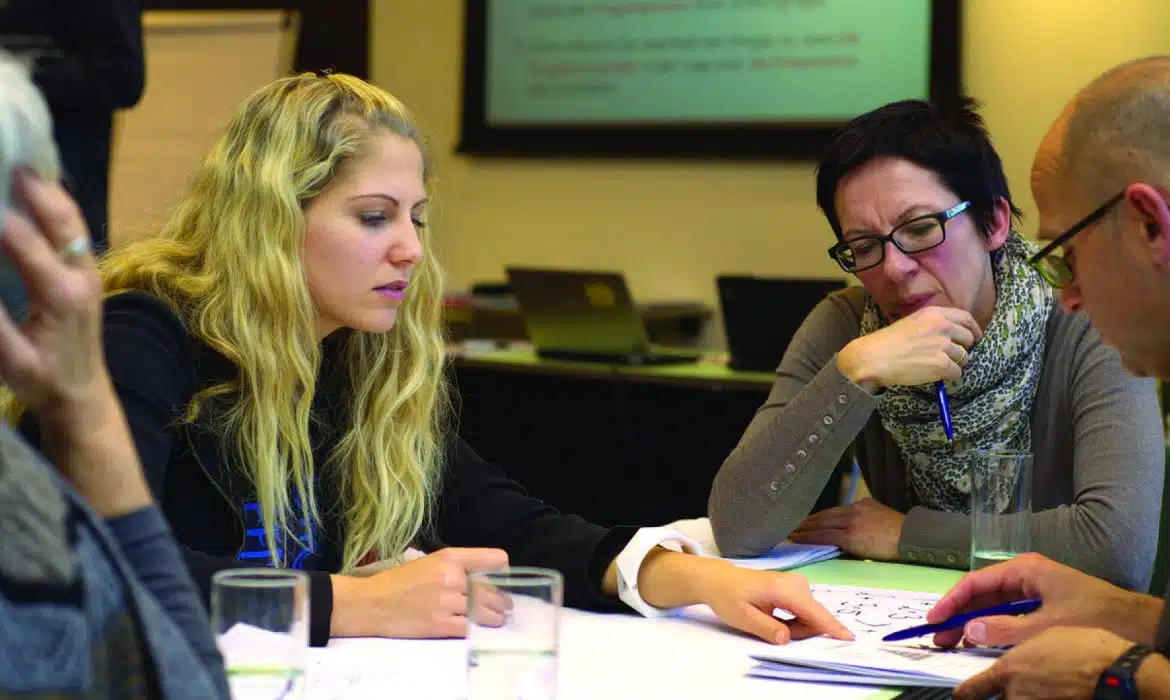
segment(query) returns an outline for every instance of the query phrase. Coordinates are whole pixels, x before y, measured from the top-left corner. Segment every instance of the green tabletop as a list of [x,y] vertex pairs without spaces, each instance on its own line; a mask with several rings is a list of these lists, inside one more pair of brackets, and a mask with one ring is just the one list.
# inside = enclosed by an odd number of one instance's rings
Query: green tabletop
[[957,583],[964,572],[956,570],[912,565],[856,560],[835,559],[800,568],[799,572],[805,575],[811,583],[905,590],[917,592],[943,594]]
[[[904,590],[926,593],[945,594],[962,576],[964,571],[929,567],[858,560],[834,559],[797,569],[813,584],[840,585]],[[881,690],[870,696],[866,700],[889,700],[901,694],[899,690]]]

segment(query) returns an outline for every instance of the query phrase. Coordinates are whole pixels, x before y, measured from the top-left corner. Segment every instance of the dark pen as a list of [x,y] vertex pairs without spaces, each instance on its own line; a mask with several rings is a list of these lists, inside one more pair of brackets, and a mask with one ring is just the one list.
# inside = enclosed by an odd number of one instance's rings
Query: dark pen
[[947,440],[953,440],[953,431],[948,399],[944,382],[940,380],[936,386],[936,398],[940,413],[941,420]]
[[1042,602],[1037,599],[1026,599],[1020,601],[994,606],[954,616],[940,623],[915,626],[889,634],[881,639],[885,642],[900,641],[943,631],[962,628],[969,621],[983,617],[1006,615],[1020,615],[1032,613],[1041,608]]

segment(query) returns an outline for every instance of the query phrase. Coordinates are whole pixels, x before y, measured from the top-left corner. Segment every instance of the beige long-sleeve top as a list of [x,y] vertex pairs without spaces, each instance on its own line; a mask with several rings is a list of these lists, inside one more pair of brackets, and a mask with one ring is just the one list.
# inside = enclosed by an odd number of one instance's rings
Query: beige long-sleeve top
[[[920,505],[907,481],[905,465],[894,442],[881,425],[876,398],[846,378],[837,367],[836,353],[858,336],[865,294],[856,286],[830,295],[810,314],[789,345],[768,398],[716,476],[708,502],[714,537],[725,557],[759,554],[785,539],[808,514],[842,454],[855,443],[864,478],[874,498],[906,515],[898,550],[902,560],[961,568],[969,567],[970,518],[966,514],[937,511]],[[1155,382],[1126,374],[1117,352],[1103,343],[1086,318],[1067,314],[1057,307],[1049,318],[1043,371],[1032,408],[1033,496],[1032,549],[1058,561],[1132,589],[1145,590],[1152,573],[1165,468],[1165,452]]]

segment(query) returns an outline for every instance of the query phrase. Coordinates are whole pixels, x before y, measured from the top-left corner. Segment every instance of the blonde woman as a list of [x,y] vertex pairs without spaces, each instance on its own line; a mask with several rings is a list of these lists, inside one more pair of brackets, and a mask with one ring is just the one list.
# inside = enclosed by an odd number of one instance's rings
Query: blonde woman
[[[633,608],[648,616],[693,603],[707,603],[729,624],[774,642],[819,632],[847,638],[850,633],[814,600],[800,576],[750,571],[661,547],[689,548],[693,543],[668,529],[600,528],[536,501],[447,430],[440,313],[442,278],[426,223],[431,170],[412,117],[394,97],[351,76],[308,74],[276,81],[248,97],[191,181],[190,190],[158,237],[119,250],[104,261],[106,354],[154,492],[186,550],[195,579],[206,587],[213,571],[239,565],[292,566],[311,572],[311,641],[321,645],[331,636],[450,637],[465,633],[466,574],[470,569],[514,564],[553,567],[565,575],[567,604],[598,609]],[[431,554],[363,578],[351,575],[362,562],[398,558],[411,544]],[[771,615],[777,606],[794,612],[797,621],[785,625]]]

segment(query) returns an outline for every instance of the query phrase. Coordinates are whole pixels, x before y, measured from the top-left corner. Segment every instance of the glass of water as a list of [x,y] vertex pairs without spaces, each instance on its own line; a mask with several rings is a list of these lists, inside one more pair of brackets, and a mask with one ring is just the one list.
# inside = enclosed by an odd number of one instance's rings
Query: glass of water
[[970,498],[971,524],[971,570],[975,570],[1003,561],[1030,550],[1031,546],[1032,468],[1033,458],[1030,453],[1021,452],[972,450],[969,454],[971,483]]
[[213,630],[225,664],[233,700],[269,700],[303,698],[309,638],[309,587],[307,575],[302,571],[270,569],[230,569],[215,573],[212,582],[211,607]]
[[514,567],[473,572],[470,577],[468,603],[468,700],[554,700],[556,695],[559,627],[563,596],[563,579],[560,573],[549,569]]

